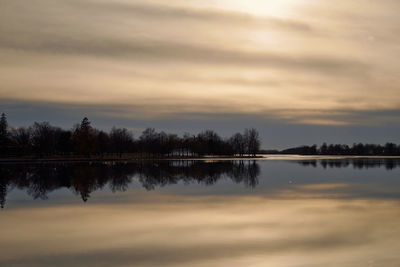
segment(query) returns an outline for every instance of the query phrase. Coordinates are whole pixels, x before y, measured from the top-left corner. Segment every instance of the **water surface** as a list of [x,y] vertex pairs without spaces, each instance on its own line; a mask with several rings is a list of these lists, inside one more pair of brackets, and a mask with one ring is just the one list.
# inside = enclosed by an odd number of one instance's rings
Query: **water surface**
[[2,164],[0,171],[0,201],[3,208],[0,212],[0,266],[368,266],[399,266],[400,258],[397,252],[400,247],[400,160],[381,159],[312,159],[240,161],[174,161],[115,163]]

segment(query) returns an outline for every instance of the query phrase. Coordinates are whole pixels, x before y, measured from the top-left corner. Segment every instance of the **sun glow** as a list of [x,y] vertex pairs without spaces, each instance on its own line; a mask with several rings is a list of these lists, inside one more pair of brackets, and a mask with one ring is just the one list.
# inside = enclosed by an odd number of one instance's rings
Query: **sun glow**
[[248,13],[255,16],[267,16],[280,17],[284,18],[293,15],[293,8],[298,5],[300,0],[245,0],[247,1],[239,0],[222,0],[218,1],[223,9],[227,9],[235,11]]

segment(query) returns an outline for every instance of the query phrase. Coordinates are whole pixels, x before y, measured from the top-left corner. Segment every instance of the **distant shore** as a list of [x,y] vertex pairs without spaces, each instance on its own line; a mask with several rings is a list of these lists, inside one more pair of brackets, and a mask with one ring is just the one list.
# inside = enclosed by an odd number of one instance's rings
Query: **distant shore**
[[268,160],[312,160],[343,159],[400,159],[400,156],[391,156],[373,155],[369,155],[365,156],[361,155],[310,155],[288,154],[262,154],[262,158]]

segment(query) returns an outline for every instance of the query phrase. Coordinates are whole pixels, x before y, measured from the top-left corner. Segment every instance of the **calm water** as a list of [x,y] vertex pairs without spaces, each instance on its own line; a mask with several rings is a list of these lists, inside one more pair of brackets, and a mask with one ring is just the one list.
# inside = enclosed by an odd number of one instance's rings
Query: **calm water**
[[0,212],[0,266],[361,266],[400,266],[400,161],[395,159],[347,159],[315,160],[299,160],[217,161],[176,161],[121,163],[77,163],[16,165],[0,164],[0,202],[3,208]]

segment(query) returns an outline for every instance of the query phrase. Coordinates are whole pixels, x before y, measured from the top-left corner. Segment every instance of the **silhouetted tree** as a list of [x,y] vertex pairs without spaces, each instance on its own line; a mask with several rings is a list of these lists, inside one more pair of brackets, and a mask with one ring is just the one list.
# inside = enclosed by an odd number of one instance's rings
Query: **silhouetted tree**
[[173,134],[162,132],[156,132],[154,128],[148,128],[144,130],[139,139],[135,141],[131,132],[124,128],[119,128],[113,127],[109,133],[95,129],[91,125],[90,121],[85,117],[80,124],[76,124],[72,130],[64,130],[58,127],[51,126],[49,122],[36,122],[29,128],[19,127],[13,128],[9,133],[6,116],[3,114],[0,120],[0,154],[6,154],[6,148],[9,155],[49,156],[56,155],[68,156],[77,155],[85,155],[89,157],[93,154],[104,156],[105,153],[118,153],[121,158],[123,153],[133,153],[139,151],[143,157],[162,157],[174,155],[182,156],[227,155],[239,155],[243,156],[246,153],[250,155],[256,155],[260,146],[259,134],[254,128],[245,130],[244,134],[238,133],[228,139],[222,138],[213,130],[208,130],[200,132],[197,136],[186,133],[183,137]]
[[140,141],[140,148],[142,152],[148,153],[155,154],[157,149],[157,140],[158,134],[155,130],[154,128],[148,128],[143,131],[141,136],[139,137]]
[[[195,137],[190,134],[186,132],[187,133],[184,133],[182,141],[180,142],[184,149],[186,153],[186,156],[189,156],[189,152],[192,156],[194,151],[193,148]],[[174,143],[178,144],[179,142],[179,140],[174,141]]]
[[190,137],[189,137],[186,135],[185,134],[182,140],[175,134],[169,134],[167,137],[167,149],[166,151],[168,155],[172,153],[174,153],[174,151],[179,151],[179,152],[182,156],[185,151],[187,156],[188,155],[190,148],[189,149],[190,141]]
[[35,122],[32,127],[32,139],[33,147],[36,152],[41,155],[48,155],[55,154],[56,137],[55,132],[56,134],[56,129],[47,122],[43,122],[41,123]]
[[391,143],[386,143],[384,149],[384,151],[385,155],[392,156],[396,154],[397,146],[395,144]]
[[133,145],[133,141],[134,141],[132,133],[130,132],[125,128],[119,128],[113,127],[109,135],[112,149],[114,152],[119,153],[120,157],[121,157],[122,153],[132,151]]
[[7,119],[5,113],[2,113],[0,119],[0,154],[4,155],[5,153],[6,155],[9,143],[9,141],[8,124]]
[[233,150],[234,154],[236,154],[240,156],[243,156],[246,151],[246,141],[244,137],[241,133],[236,133],[230,138],[229,142]]
[[68,130],[63,130],[58,128],[57,130],[56,128],[56,149],[57,153],[62,154],[69,154],[73,153],[73,147],[72,136],[72,132]]
[[97,134],[97,142],[100,154],[102,155],[105,153],[113,151],[111,150],[112,146],[109,134],[103,131],[99,131]]
[[325,142],[319,149],[315,147],[315,145],[311,147],[307,146],[303,146],[299,147],[291,148],[280,151],[280,153],[287,154],[313,155],[353,155],[374,156],[372,155],[381,156],[389,156],[400,155],[400,150],[398,145],[392,143],[388,143],[384,146],[373,144],[361,144],[363,143],[353,144],[352,148],[347,145],[339,144],[332,144],[328,145]]
[[19,127],[20,128],[12,129],[10,135],[11,135],[11,139],[13,144],[16,148],[17,153],[21,155],[25,155],[31,153],[32,149],[32,132],[31,128]]
[[322,143],[324,144],[320,147],[319,152],[321,155],[326,155],[328,151],[328,147],[326,143]]
[[72,137],[74,146],[74,149],[76,153],[89,156],[89,155],[98,151],[98,147],[96,143],[96,135],[94,130],[91,125],[89,120],[85,117],[82,121],[80,125],[76,127]]
[[260,148],[260,143],[259,134],[257,130],[253,128],[249,129],[246,129],[244,135],[244,139],[246,140],[247,148],[247,153],[254,156],[257,154]]
[[207,130],[198,134],[197,139],[198,144],[199,142],[200,149],[198,154],[203,155],[207,154],[210,155],[219,155],[223,154],[223,142],[221,138],[217,133],[212,130]]

